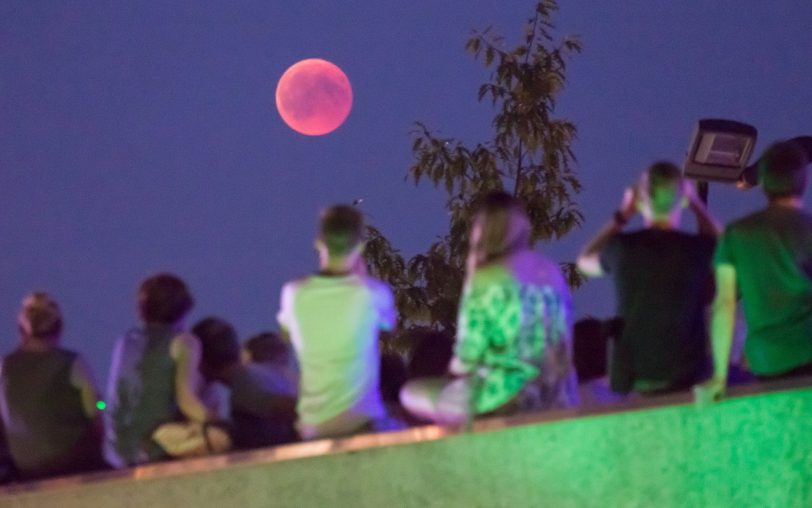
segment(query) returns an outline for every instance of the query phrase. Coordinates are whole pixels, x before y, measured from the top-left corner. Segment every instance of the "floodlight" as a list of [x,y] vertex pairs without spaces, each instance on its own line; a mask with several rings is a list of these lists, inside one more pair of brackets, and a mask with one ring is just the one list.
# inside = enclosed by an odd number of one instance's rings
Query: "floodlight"
[[700,119],[695,128],[684,165],[684,177],[705,181],[727,182],[732,183],[737,181],[745,168],[753,151],[757,136],[757,130],[750,125],[734,121],[718,119]]

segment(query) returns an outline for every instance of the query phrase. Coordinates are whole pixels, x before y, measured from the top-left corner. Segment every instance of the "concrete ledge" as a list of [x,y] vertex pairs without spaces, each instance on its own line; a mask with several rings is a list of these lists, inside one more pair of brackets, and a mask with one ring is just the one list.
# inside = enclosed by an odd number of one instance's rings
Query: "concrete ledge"
[[812,506],[812,387],[812,379],[797,379],[735,388],[727,400],[707,408],[695,408],[688,394],[638,400],[624,405],[481,420],[469,434],[429,425],[403,431],[301,443],[248,452],[144,466],[127,470],[61,478],[7,487],[0,492],[0,506],[173,506],[382,506],[620,506],[702,506]]

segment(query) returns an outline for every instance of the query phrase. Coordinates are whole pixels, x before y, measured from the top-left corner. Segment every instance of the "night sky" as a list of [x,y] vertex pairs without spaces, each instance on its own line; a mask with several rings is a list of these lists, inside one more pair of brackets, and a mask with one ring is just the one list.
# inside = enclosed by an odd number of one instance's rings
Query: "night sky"
[[[193,319],[214,313],[233,321],[242,337],[276,326],[274,318],[282,282],[313,270],[317,259],[312,246],[317,210],[325,204],[360,199],[372,222],[409,256],[425,248],[447,225],[441,192],[403,180],[411,161],[411,130],[418,119],[446,135],[472,142],[488,139],[492,109],[476,102],[477,89],[489,73],[463,50],[471,29],[489,26],[516,42],[535,4],[531,1],[374,1],[110,2],[0,1],[0,350],[9,351],[18,342],[15,319],[22,296],[34,288],[50,291],[61,303],[66,319],[65,346],[84,352],[103,381],[114,337],[136,324],[135,291],[141,278],[157,271],[172,270],[187,280],[198,300]],[[583,191],[578,198],[586,217],[585,226],[558,243],[538,246],[556,261],[573,260],[582,244],[610,217],[624,188],[651,161],[665,157],[681,164],[695,121],[706,116],[748,121],[759,129],[758,152],[774,139],[812,133],[812,1],[607,1],[563,1],[557,20],[560,35],[579,34],[585,51],[574,57],[557,113],[574,121],[580,131],[575,148]],[[331,60],[345,71],[353,85],[354,105],[346,124],[328,136],[308,138],[285,127],[274,106],[275,83],[288,66],[310,56]],[[724,222],[762,206],[761,193],[711,185],[711,210]],[[615,304],[610,281],[589,282],[575,293],[576,315],[611,316]]]

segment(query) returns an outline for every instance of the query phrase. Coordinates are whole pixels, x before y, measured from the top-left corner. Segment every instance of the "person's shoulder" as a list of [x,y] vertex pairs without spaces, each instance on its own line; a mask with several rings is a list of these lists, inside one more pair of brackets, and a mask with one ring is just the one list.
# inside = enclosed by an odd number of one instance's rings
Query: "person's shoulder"
[[52,349],[54,355],[69,361],[83,360],[80,354],[76,351],[61,347],[56,347]]
[[605,252],[628,249],[635,245],[647,242],[653,232],[648,228],[642,228],[640,229],[620,232],[611,236],[602,250],[602,254]]
[[14,358],[21,355],[22,354],[22,350],[18,347],[16,347],[16,348],[4,354],[0,357],[0,361],[7,360],[7,359]]
[[292,291],[306,285],[314,279],[314,275],[302,275],[302,276],[292,279],[283,284],[283,291]]
[[724,228],[724,233],[727,233],[768,223],[772,221],[773,211],[768,207],[748,214],[733,220]]
[[543,267],[546,272],[552,275],[559,276],[563,278],[563,272],[560,264],[557,262],[547,257],[540,254],[535,254],[536,259],[538,260],[539,266]]
[[199,351],[201,347],[199,339],[195,335],[188,331],[181,331],[172,337],[170,347],[171,354],[174,356],[181,352]]
[[379,279],[369,276],[360,276],[359,280],[363,286],[367,289],[374,298],[379,301],[388,301],[394,298],[394,294],[390,286],[385,282]]
[[539,270],[539,279],[536,284],[538,286],[545,286],[551,288],[557,292],[568,295],[570,291],[564,272],[560,264],[553,260],[539,254],[537,254]]
[[385,282],[381,280],[371,276],[363,275],[358,277],[358,281],[362,283],[365,286],[376,292],[391,292],[390,286]]
[[236,384],[242,384],[264,388],[273,387],[276,383],[279,374],[271,367],[252,364],[246,364],[240,366],[235,376]]
[[679,231],[673,232],[683,241],[689,244],[691,244],[697,247],[703,247],[714,246],[717,241],[717,237],[712,235],[697,232]]
[[612,236],[611,241],[619,243],[633,241],[637,239],[647,237],[651,235],[653,230],[650,228],[641,228],[639,229],[626,231],[622,231]]
[[480,290],[489,287],[511,283],[513,282],[512,272],[506,266],[501,263],[490,263],[476,268],[470,278],[469,281],[470,288],[474,290]]
[[804,226],[812,226],[812,214],[808,211],[804,209],[800,208],[789,208],[784,210],[784,213],[793,219],[791,219]]

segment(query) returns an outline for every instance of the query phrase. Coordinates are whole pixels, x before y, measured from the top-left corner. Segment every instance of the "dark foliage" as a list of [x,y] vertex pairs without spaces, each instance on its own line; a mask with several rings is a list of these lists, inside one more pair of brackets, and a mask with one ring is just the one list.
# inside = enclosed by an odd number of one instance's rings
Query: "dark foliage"
[[[489,81],[479,87],[478,99],[491,104],[495,111],[492,139],[472,146],[454,138],[441,137],[424,124],[417,122],[412,146],[414,159],[407,176],[417,185],[424,181],[445,190],[450,222],[448,232],[430,245],[426,252],[406,260],[377,229],[369,226],[366,257],[370,273],[388,282],[394,290],[400,315],[400,331],[390,347],[402,351],[410,349],[409,336],[422,330],[434,330],[453,335],[459,299],[462,287],[472,204],[483,194],[494,190],[507,190],[525,203],[533,228],[533,242],[558,239],[580,225],[583,217],[574,199],[581,187],[573,166],[576,160],[570,146],[576,135],[576,128],[571,122],[554,116],[557,97],[564,87],[568,57],[582,49],[575,37],[554,38],[552,17],[557,10],[556,0],[540,0],[520,42],[510,50],[503,38],[489,29],[474,31],[465,48],[491,72]],[[572,286],[581,281],[570,263],[563,267]]]

